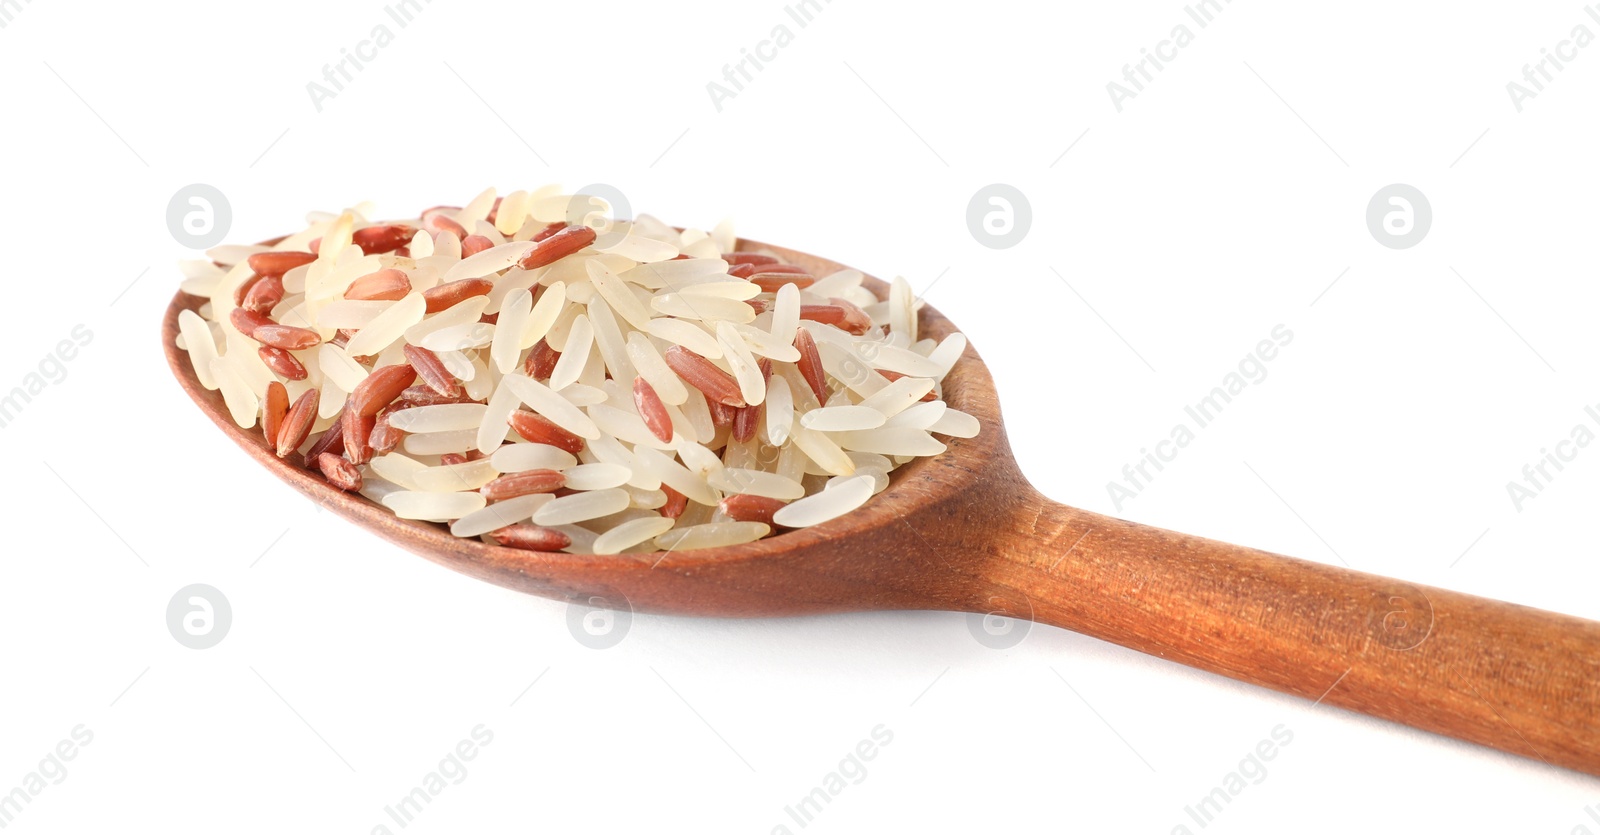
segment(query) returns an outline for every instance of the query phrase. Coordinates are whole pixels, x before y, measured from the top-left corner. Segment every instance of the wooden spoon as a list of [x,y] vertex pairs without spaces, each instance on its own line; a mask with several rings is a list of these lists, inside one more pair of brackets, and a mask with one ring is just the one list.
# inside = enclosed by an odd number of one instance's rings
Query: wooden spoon
[[[601,556],[521,551],[453,537],[440,525],[399,519],[379,504],[333,489],[318,475],[275,457],[258,432],[235,426],[219,394],[202,388],[176,341],[178,313],[205,301],[179,292],[167,310],[162,333],[167,359],[180,384],[206,415],[260,464],[332,511],[429,560],[510,589],[559,599],[604,600],[614,608],[687,615],[742,617],[892,609],[930,609],[1004,615],[1058,626],[1225,676],[1600,776],[1600,623],[1296,559],[1141,525],[1054,503],[1037,492],[1020,473],[1008,445],[992,378],[971,347],[943,383],[946,401],[980,420],[982,432],[973,439],[951,439],[947,453],[908,464],[893,473],[892,486],[859,510],[825,524],[738,546],[664,554]],[[741,249],[766,249],[821,276],[843,266],[792,250],[745,241]],[[927,306],[922,311],[923,337],[941,338],[956,330],[949,320]],[[887,285],[869,277],[866,285],[883,298]]]

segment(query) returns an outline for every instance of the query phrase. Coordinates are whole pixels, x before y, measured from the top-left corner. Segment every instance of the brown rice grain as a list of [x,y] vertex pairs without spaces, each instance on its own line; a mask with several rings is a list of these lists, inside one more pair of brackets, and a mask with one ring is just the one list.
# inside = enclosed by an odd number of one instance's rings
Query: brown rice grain
[[363,481],[361,474],[356,465],[339,456],[328,453],[323,453],[317,457],[318,467],[330,485],[344,491],[360,491]]
[[492,502],[538,493],[552,493],[564,487],[566,483],[566,476],[559,471],[548,469],[536,469],[499,476],[480,488],[479,492],[487,499]]
[[368,443],[374,455],[385,455],[397,448],[404,439],[406,433],[391,426],[388,420],[388,413],[386,412],[377,416],[373,427],[368,438]]
[[790,503],[780,499],[750,494],[739,494],[725,497],[719,505],[719,509],[734,521],[759,522],[773,526],[773,513]]
[[315,469],[317,457],[325,452],[338,455],[343,453],[343,422],[349,414],[343,407],[334,417],[333,423],[312,445],[307,451],[303,460],[304,465],[310,469]]
[[524,367],[525,374],[534,380],[548,380],[562,354],[550,346],[545,338],[541,338],[534,346],[527,358]]
[[375,415],[394,400],[415,381],[417,376],[415,370],[408,364],[377,367],[349,395],[347,408],[353,413],[363,416]]
[[435,352],[425,348],[407,344],[402,347],[403,354],[424,384],[440,395],[446,397],[458,397],[463,391],[461,384],[446,368]]
[[819,403],[826,403],[828,398],[827,379],[818,348],[814,339],[804,327],[797,329],[794,345],[800,352],[801,358],[796,366]]
[[344,298],[348,300],[397,301],[404,298],[413,289],[407,273],[401,270],[391,268],[381,270],[355,279],[345,291]]
[[744,407],[746,403],[738,383],[733,376],[719,368],[704,357],[680,345],[673,345],[664,352],[664,360],[685,382],[704,393],[708,401],[734,407]]
[[541,443],[557,447],[573,454],[581,452],[585,445],[584,439],[556,424],[548,418],[534,412],[523,410],[516,410],[508,417],[508,423],[515,432],[526,440],[535,443]]
[[289,407],[287,390],[280,381],[272,381],[267,387],[262,407],[262,422],[263,436],[267,444],[275,446],[278,433]]
[[489,295],[494,287],[493,282],[483,278],[473,278],[460,280],[437,286],[424,291],[423,296],[426,303],[425,312],[431,314],[446,310],[471,297]]
[[289,409],[284,418],[277,434],[275,451],[278,458],[285,458],[292,452],[296,451],[309,435],[316,419],[320,396],[320,389],[312,388],[302,394]]
[[353,414],[342,419],[340,428],[344,437],[344,455],[352,463],[358,465],[366,463],[371,458],[370,436],[376,422],[376,415],[365,416]]
[[666,484],[662,484],[659,489],[667,496],[666,503],[658,510],[663,517],[678,519],[686,510],[688,501],[686,496]]
[[248,336],[268,346],[289,350],[303,350],[317,345],[323,341],[316,331],[299,327],[277,324],[267,324],[256,327]]
[[247,262],[250,269],[262,277],[273,276],[281,277],[285,273],[297,267],[312,263],[317,259],[317,255],[309,252],[299,251],[274,251],[256,253],[249,256]]
[[352,233],[352,242],[361,248],[365,255],[379,254],[392,252],[406,246],[415,234],[415,230],[409,226],[399,225],[387,225],[363,228]]
[[269,346],[262,346],[258,351],[258,355],[264,364],[277,375],[292,381],[299,381],[307,379],[308,373],[303,364],[289,352],[283,349]]
[[253,283],[241,302],[241,306],[251,311],[265,315],[271,312],[274,307],[284,298],[285,292],[281,277],[277,276],[266,276]]
[[499,529],[487,535],[492,541],[501,546],[525,550],[553,552],[559,551],[571,545],[572,541],[568,534],[557,530],[527,523],[521,523]]
[[633,393],[635,404],[643,421],[652,434],[665,443],[670,443],[673,435],[673,427],[664,403],[650,383],[641,376],[636,378],[633,385]]
[[537,242],[534,247],[519,261],[519,266],[527,271],[549,265],[588,246],[594,242],[597,236],[595,230],[587,226],[568,226]]
[[244,336],[253,338],[255,332],[258,328],[276,324],[264,314],[241,307],[236,307],[229,314],[231,324]]

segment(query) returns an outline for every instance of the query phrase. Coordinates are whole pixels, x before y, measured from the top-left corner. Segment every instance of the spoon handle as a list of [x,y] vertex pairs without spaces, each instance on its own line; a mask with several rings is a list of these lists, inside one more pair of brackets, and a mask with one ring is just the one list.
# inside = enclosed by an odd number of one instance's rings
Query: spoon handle
[[988,553],[977,598],[963,601],[966,610],[1028,617],[1228,677],[1600,776],[1600,623],[1532,608],[1409,583],[1136,524],[1059,505],[1034,493],[1023,501],[1012,530],[972,549]]

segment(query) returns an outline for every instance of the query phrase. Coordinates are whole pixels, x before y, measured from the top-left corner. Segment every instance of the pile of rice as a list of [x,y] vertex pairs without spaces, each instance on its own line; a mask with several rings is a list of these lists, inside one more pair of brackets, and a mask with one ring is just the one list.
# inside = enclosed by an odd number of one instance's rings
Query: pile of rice
[[610,554],[713,547],[755,541],[778,529],[816,525],[858,508],[889,485],[889,472],[914,458],[944,452],[939,436],[973,437],[979,422],[939,400],[941,382],[966,348],[963,336],[918,340],[918,303],[904,279],[895,278],[888,301],[877,299],[852,269],[816,277],[767,253],[737,251],[730,226],[680,232],[656,219],[613,220],[604,200],[548,187],[499,196],[490,188],[463,207],[435,207],[412,219],[375,222],[366,203],[339,214],[312,213],[306,228],[273,246],[222,246],[207,252],[211,260],[183,262],[183,291],[207,300],[179,317],[179,340],[204,388],[220,391],[233,420],[242,428],[260,427],[268,449],[407,518],[446,524],[452,534],[525,549]]

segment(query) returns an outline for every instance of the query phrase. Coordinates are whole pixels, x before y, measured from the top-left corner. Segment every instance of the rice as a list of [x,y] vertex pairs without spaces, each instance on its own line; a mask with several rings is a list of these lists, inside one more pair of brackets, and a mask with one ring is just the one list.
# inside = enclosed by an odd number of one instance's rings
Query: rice
[[818,431],[868,430],[883,426],[887,420],[884,414],[876,409],[865,405],[840,405],[820,408],[808,412],[801,417],[801,422],[804,427]]
[[866,475],[856,475],[844,479],[831,489],[826,489],[793,502],[778,510],[773,516],[775,524],[785,527],[804,527],[818,524],[836,518],[861,506],[873,495],[873,479]]
[[474,403],[422,406],[398,411],[391,414],[390,425],[402,431],[422,434],[471,429],[475,431],[483,421],[488,406]]
[[620,487],[627,484],[632,475],[632,470],[628,467],[616,464],[596,462],[577,465],[566,470],[566,487],[573,490],[586,491],[596,491]]
[[404,437],[402,447],[407,454],[417,456],[440,455],[452,453],[463,453],[473,448],[476,438],[476,430],[462,430],[420,434],[411,434]]
[[635,519],[621,523],[597,537],[592,546],[594,554],[616,554],[626,549],[652,539],[672,528],[675,520],[657,515],[653,515]]
[[543,493],[516,497],[499,501],[462,516],[450,525],[450,532],[457,537],[474,537],[515,524],[529,520],[538,508],[554,497]]
[[920,340],[920,303],[905,278],[893,280],[887,299],[876,299],[853,269],[817,276],[767,253],[738,253],[730,226],[678,231],[651,217],[612,221],[600,199],[548,187],[498,196],[490,188],[459,208],[437,207],[419,218],[373,222],[371,205],[308,216],[307,227],[272,246],[224,246],[180,267],[183,291],[201,299],[178,317],[178,340],[203,388],[219,391],[231,418],[283,457],[408,519],[446,524],[453,535],[518,548],[608,554],[690,550],[752,542],[779,529],[820,524],[856,509],[890,486],[890,473],[909,460],[945,451],[944,439],[974,437],[979,421],[943,402],[941,386],[968,346],[964,336]]
[[573,524],[615,513],[628,508],[631,498],[627,491],[617,488],[576,493],[551,500],[538,509],[533,515],[533,523],[544,526]]
[[487,506],[487,499],[475,492],[434,492],[400,491],[385,496],[381,503],[401,518],[437,522],[456,520]]
[[723,522],[687,526],[672,530],[655,538],[656,547],[669,551],[679,551],[703,548],[721,547],[755,541],[768,535],[771,529],[768,525],[756,522]]
[[570,453],[552,446],[541,444],[508,444],[495,451],[491,458],[494,467],[504,473],[512,473],[522,471],[540,469],[563,470],[577,466],[577,458]]

